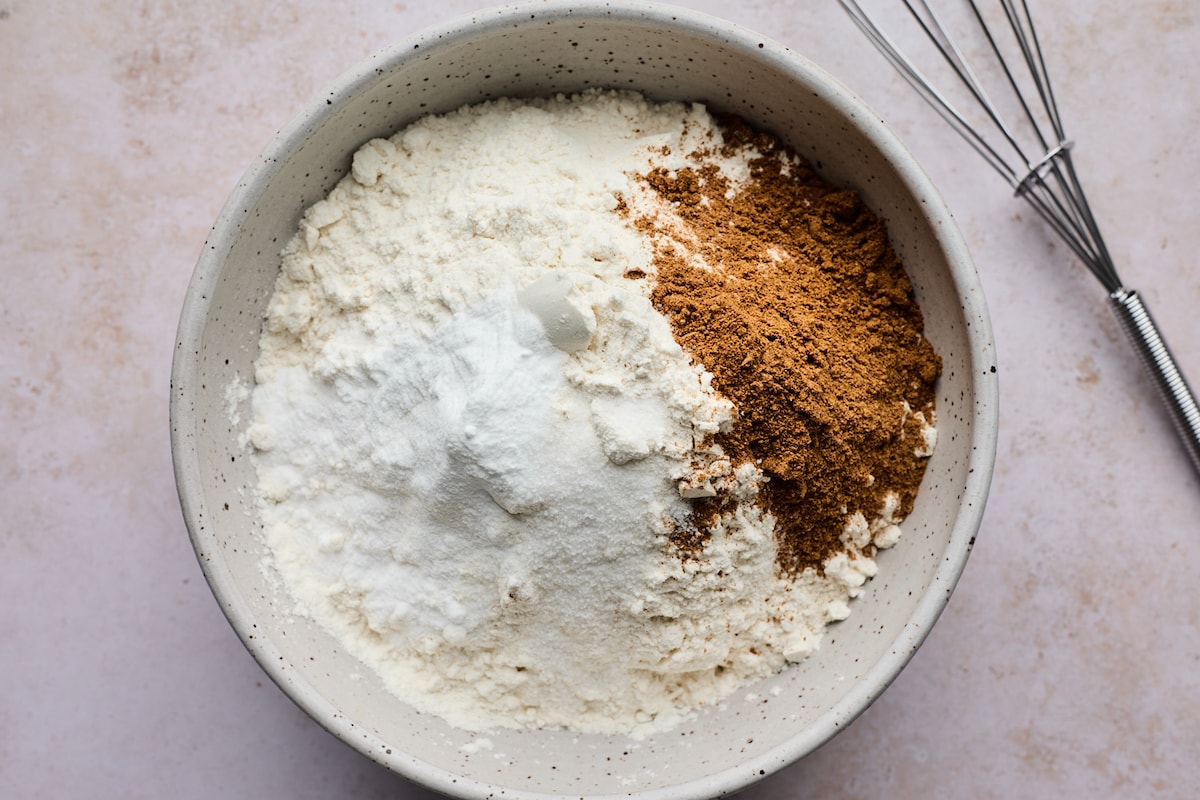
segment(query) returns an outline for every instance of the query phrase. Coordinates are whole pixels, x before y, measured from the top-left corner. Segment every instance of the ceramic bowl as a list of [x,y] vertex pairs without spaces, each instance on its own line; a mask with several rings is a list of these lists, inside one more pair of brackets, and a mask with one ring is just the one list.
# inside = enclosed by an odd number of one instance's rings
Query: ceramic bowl
[[[939,616],[962,570],[983,511],[994,455],[997,420],[994,352],[985,304],[968,253],[940,197],[908,152],[861,102],[813,64],[771,40],[726,22],[682,9],[618,0],[587,4],[538,3],[483,12],[399,42],[335,82],[274,139],[238,185],[212,230],[190,285],[179,328],[171,399],[172,445],[180,498],[196,552],[219,604],[246,646],[274,681],[320,724],[371,759],[440,792],[469,797],[597,796],[704,797],[735,791],[811,752],[852,722],[900,672]],[[264,308],[280,267],[279,251],[296,229],[301,213],[348,172],[352,153],[370,138],[386,136],[418,118],[490,98],[576,92],[591,87],[634,88],[657,100],[687,99],[734,113],[781,137],[833,182],[855,189],[888,222],[894,245],[907,266],[925,315],[928,337],[945,362],[937,398],[939,441],[900,544],[879,556],[880,570],[845,622],[833,625],[817,654],[701,712],[678,728],[640,740],[548,730],[505,730],[486,733],[491,747],[481,747],[477,737],[403,704],[319,627],[289,614],[290,603],[264,564],[252,495],[256,475],[238,440],[247,415],[226,390],[237,381],[251,384]]]

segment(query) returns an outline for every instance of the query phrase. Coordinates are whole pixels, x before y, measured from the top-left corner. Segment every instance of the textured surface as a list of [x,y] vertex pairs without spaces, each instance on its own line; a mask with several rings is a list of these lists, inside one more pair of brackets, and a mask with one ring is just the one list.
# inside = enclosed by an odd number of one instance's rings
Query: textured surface
[[[167,444],[167,378],[178,308],[209,224],[265,141],[329,80],[388,42],[477,4],[274,3],[270,4],[37,3],[2,0],[0,4],[0,147],[8,156],[0,173],[0,266],[7,281],[0,307],[0,633],[6,642],[0,677],[10,689],[0,703],[0,794],[7,796],[427,796],[324,734],[268,682],[232,634],[203,582],[177,509]],[[1002,428],[996,480],[976,549],[948,611],[907,670],[869,711],[823,750],[745,793],[750,798],[843,796],[1188,795],[1200,774],[1192,756],[1200,731],[1200,590],[1189,572],[1200,552],[1200,488],[1094,284],[860,40],[834,3],[687,3],[760,30],[812,58],[861,94],[915,151],[959,218],[988,292],[1002,368]],[[1186,133],[1200,125],[1200,88],[1188,77],[1200,35],[1200,12],[1184,2],[1097,3],[1085,17],[1060,0],[1035,8],[1078,161],[1122,275],[1143,292],[1186,370],[1200,371],[1200,282],[1190,268],[1199,240],[1186,199],[1200,178],[1200,162]]]

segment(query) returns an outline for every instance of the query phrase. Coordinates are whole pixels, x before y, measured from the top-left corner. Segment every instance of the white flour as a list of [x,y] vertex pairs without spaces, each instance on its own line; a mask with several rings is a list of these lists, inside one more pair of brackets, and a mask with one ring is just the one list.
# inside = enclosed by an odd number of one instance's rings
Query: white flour
[[[286,253],[261,344],[248,438],[254,446],[267,542],[299,609],[327,627],[404,699],[464,727],[535,725],[599,732],[639,732],[671,725],[684,714],[812,652],[827,621],[841,619],[875,566],[865,555],[840,556],[792,581],[776,577],[772,520],[753,504],[762,476],[751,464],[733,471],[718,450],[694,453],[692,443],[731,424],[734,412],[687,357],[646,295],[648,282],[623,278],[630,269],[653,275],[649,244],[615,212],[619,195],[632,205],[651,202],[631,176],[657,165],[673,168],[716,133],[703,107],[650,104],[637,95],[593,92],[571,99],[496,102],[421,121],[390,139],[370,142],[354,158],[352,173],[310,210]],[[720,521],[700,559],[682,560],[668,553],[666,532],[690,512],[684,497],[711,495],[715,480],[743,501]],[[844,537],[852,555],[871,541],[890,544],[898,533],[887,510],[870,525],[859,515]],[[744,161],[723,165],[735,184],[748,176]]]

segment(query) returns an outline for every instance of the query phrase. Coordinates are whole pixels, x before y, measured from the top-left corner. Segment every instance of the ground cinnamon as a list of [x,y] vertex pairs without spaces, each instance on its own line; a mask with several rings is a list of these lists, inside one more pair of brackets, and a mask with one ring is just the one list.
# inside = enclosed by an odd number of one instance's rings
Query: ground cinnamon
[[[900,495],[900,515],[909,513],[927,460],[913,454],[921,442],[920,421],[905,412],[905,405],[931,419],[940,360],[922,334],[923,322],[910,282],[889,243],[884,223],[869,211],[855,192],[833,187],[773,137],[754,132],[738,119],[721,119],[726,151],[752,147],[761,154],[751,162],[751,180],[734,190],[707,153],[694,153],[696,166],[671,172],[658,168],[643,178],[669,208],[634,220],[655,241],[653,303],[668,318],[678,341],[695,361],[712,373],[714,386],[737,406],[738,419],[732,430],[714,439],[736,465],[753,460],[769,478],[761,498],[776,520],[779,566],[789,573],[815,567],[844,546],[839,539],[849,514],[859,510],[869,519],[878,514],[889,491]],[[696,549],[729,497],[698,500],[690,523],[678,526],[675,544],[682,549]]]

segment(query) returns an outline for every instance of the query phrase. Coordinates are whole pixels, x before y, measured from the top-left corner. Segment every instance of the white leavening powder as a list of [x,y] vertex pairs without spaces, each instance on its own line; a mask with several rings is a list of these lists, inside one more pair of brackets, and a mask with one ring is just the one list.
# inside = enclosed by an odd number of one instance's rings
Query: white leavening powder
[[[647,282],[624,278],[630,270],[652,275],[650,243],[615,212],[620,197],[634,207],[652,201],[634,177],[656,166],[679,168],[686,154],[720,136],[700,105],[651,104],[636,94],[593,91],[573,98],[497,101],[422,120],[388,140],[372,140],[354,156],[352,173],[307,213],[287,249],[263,333],[247,434],[254,449],[265,534],[274,563],[302,612],[327,628],[405,700],[463,727],[564,726],[580,731],[638,733],[660,728],[815,649],[827,622],[840,619],[876,565],[861,550],[895,541],[894,506],[871,523],[857,514],[843,536],[848,551],[793,579],[777,576],[771,518],[753,502],[764,477],[752,464],[733,469],[717,447],[696,450],[696,442],[731,426],[735,410],[711,388],[711,376],[691,363],[648,298]],[[715,481],[741,502],[717,522],[701,556],[681,560],[667,545],[667,535],[691,510],[685,498],[710,495]],[[749,178],[745,155],[720,165],[735,186]]]

